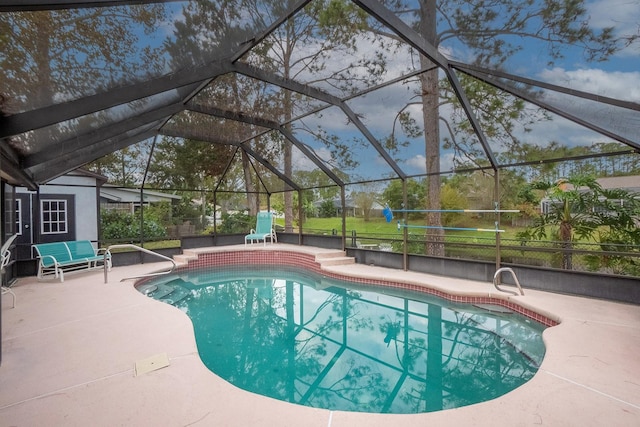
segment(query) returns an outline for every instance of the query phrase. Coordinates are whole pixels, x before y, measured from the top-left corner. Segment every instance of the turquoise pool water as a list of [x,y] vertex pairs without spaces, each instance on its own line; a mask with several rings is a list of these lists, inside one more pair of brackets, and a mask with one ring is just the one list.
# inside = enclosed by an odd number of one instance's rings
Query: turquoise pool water
[[463,406],[496,398],[524,384],[536,373],[545,353],[541,336],[544,326],[501,307],[464,305],[417,293],[371,287],[330,279],[287,267],[273,268],[244,266],[230,269],[219,268],[187,271],[171,277],[165,276],[137,287],[141,292],[180,308],[192,319],[200,357],[210,370],[240,388],[284,401],[318,408],[375,413],[422,413]]

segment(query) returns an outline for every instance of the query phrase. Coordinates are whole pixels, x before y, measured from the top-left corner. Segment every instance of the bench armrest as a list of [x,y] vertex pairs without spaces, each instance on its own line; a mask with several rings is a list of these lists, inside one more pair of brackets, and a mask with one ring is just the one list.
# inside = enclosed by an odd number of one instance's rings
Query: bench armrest
[[104,255],[108,255],[106,256],[109,257],[111,256],[109,249],[105,248],[98,248],[96,251],[96,256]]
[[38,255],[40,262],[44,264],[44,259],[46,258],[50,258],[53,262],[54,265],[59,263],[57,259],[52,255]]

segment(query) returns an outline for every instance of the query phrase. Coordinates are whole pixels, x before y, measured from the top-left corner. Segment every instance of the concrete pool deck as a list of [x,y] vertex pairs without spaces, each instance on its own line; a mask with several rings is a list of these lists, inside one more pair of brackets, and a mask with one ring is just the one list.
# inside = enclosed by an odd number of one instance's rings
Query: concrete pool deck
[[[274,400],[243,391],[227,383],[208,370],[199,359],[191,322],[179,309],[144,296],[133,288],[132,281],[120,282],[122,278],[158,270],[170,264],[163,263],[113,268],[105,285],[102,272],[90,272],[66,276],[64,283],[49,281],[38,282],[35,277],[20,278],[12,288],[17,297],[16,307],[11,309],[11,296],[2,296],[2,362],[0,366],[0,426],[320,426],[324,427],[457,425],[498,426],[640,426],[640,306],[534,291],[523,285],[526,295],[511,299],[560,319],[561,324],[544,332],[547,354],[538,373],[525,385],[495,400],[460,408],[425,414],[407,415],[379,415],[313,409]],[[497,294],[492,284],[354,264],[326,267],[334,272],[417,281],[460,292]],[[135,363],[165,353],[170,366],[135,376]],[[277,244],[266,248],[321,253],[322,249]],[[262,244],[249,247],[263,250]],[[210,248],[217,251],[229,248]]]

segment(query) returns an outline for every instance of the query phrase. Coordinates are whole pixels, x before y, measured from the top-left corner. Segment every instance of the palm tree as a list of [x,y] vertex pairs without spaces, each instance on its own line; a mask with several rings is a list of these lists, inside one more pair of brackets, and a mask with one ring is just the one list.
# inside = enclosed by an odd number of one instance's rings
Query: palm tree
[[603,253],[585,256],[585,260],[589,269],[594,270],[604,270],[611,273],[640,276],[640,193],[631,193],[622,189],[606,189],[602,191],[604,197],[600,197],[601,208],[598,212],[601,221],[601,225],[598,235],[598,240]]
[[561,242],[562,254],[562,269],[572,270],[572,251],[574,241],[582,239],[594,239],[598,228],[602,223],[602,217],[599,213],[604,204],[602,200],[603,190],[600,184],[596,182],[595,178],[587,176],[575,176],[568,178],[563,178],[554,182],[542,181],[532,183],[530,189],[544,191],[546,201],[546,208],[539,217],[534,220],[534,224],[525,231],[519,234],[520,238],[541,240],[548,238],[547,232],[550,230],[555,237]]

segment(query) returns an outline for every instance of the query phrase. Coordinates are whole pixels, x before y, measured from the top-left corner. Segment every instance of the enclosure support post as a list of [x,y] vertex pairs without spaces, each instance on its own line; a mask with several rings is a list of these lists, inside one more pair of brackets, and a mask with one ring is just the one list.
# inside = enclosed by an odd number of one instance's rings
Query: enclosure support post
[[[495,208],[496,212],[495,214],[496,230],[500,227],[497,226],[500,224],[501,215],[500,210],[500,196],[499,173],[499,169],[495,168],[494,171],[494,192]],[[500,270],[501,266],[501,238],[500,233],[496,231],[495,236],[496,241],[495,245],[496,255],[496,271]],[[500,282],[500,278],[498,275],[498,283]]]
[[217,232],[217,192],[215,189],[213,192],[213,214],[214,222],[213,231],[214,239]]
[[[404,271],[408,271],[408,228],[403,226],[403,267]],[[403,203],[403,216],[404,224],[407,224],[408,215],[407,211],[408,207],[407,182],[405,178],[402,179]]]
[[[144,187],[146,183],[146,180],[152,159],[158,137],[157,132],[154,137],[145,169],[140,190],[140,246],[144,246]],[[144,261],[143,253],[139,251],[141,263]]]
[[345,207],[346,203],[346,197],[344,184],[340,186],[341,192],[341,198],[342,214],[341,212],[342,220],[342,251],[346,250],[346,211]]
[[205,229],[207,225],[206,212],[206,191],[204,181],[203,179],[200,198],[201,196],[201,216],[200,225],[203,231]]
[[303,241],[303,226],[302,205],[302,192],[301,190],[297,190],[298,198],[298,226],[299,232],[298,234],[299,240],[298,244],[301,245],[303,244],[302,239]]
[[[144,179],[140,189],[140,236],[139,243],[141,247],[144,246]],[[142,252],[139,252],[140,260],[141,263],[144,263],[144,257]]]

